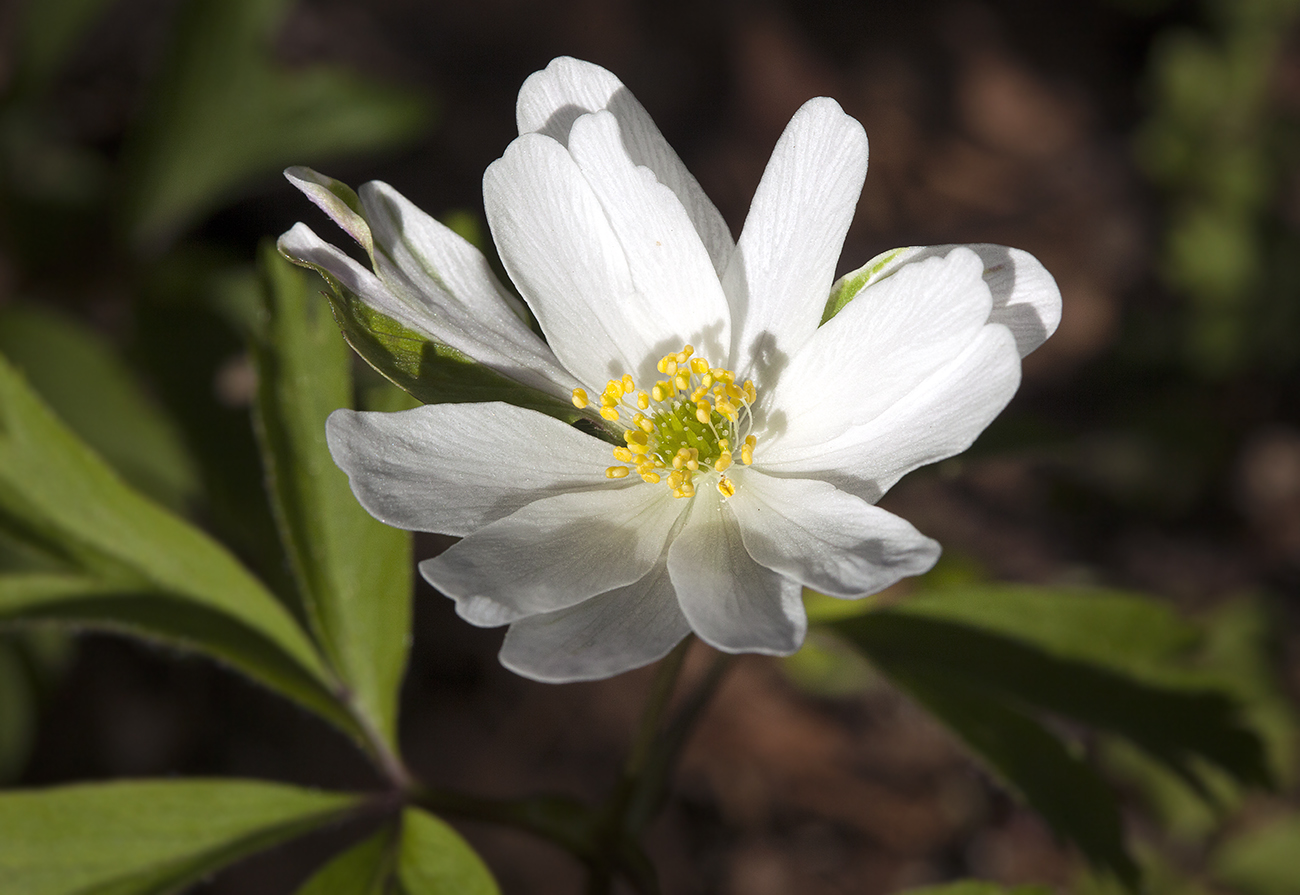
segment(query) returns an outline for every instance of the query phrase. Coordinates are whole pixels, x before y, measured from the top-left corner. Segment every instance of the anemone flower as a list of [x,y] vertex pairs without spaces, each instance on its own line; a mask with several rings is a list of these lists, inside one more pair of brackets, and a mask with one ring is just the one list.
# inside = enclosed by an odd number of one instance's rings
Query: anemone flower
[[336,182],[303,168],[286,175],[359,242],[372,259],[370,271],[299,224],[281,238],[280,250],[399,324],[527,388],[572,402],[591,422],[585,428],[509,403],[439,403],[397,413],[335,412],[328,423],[329,448],[365,509],[388,525],[462,538],[419,570],[475,626],[508,625],[500,661],[521,675],[548,682],[600,678],[653,662],[692,632],[719,650],[782,655],[798,650],[806,633],[802,588],[850,600],[931,568],[939,545],[875,503],[905,472],[963,451],[1007,403],[1020,383],[1020,359],[1050,335],[1060,318],[1060,295],[1050,274],[1027,252],[989,245],[895,249],[834,282],[834,271],[867,172],[868,144],[862,126],[829,98],[811,99],[794,115],[773,151],[738,241],[640,104],[611,72],[562,57],[526,80],[517,101],[518,136],[484,174],[485,213],[502,263],[540,328],[544,341],[478,251],[383,183],[368,183],[348,201]]

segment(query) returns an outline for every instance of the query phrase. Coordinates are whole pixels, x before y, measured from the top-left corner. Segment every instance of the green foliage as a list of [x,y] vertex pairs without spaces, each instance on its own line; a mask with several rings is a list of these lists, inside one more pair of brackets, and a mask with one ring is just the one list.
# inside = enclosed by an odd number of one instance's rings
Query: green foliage
[[296,895],[386,895],[390,888],[391,877],[396,865],[396,851],[397,841],[391,826],[385,826],[375,834],[337,855],[316,873],[297,891]]
[[478,856],[452,828],[432,815],[418,809],[410,808],[403,812],[398,865],[398,878],[403,895],[439,895],[453,892],[459,895],[499,895],[499,889],[491,874]]
[[1293,815],[1276,822],[1259,826],[1229,840],[1213,855],[1212,866],[1216,876],[1222,881],[1249,895],[1295,895],[1300,892],[1300,875],[1297,871],[1297,858],[1300,854],[1300,816]]
[[33,306],[13,305],[0,310],[0,352],[22,371],[30,384],[74,432],[111,465],[131,485],[172,509],[179,509],[199,491],[197,473],[173,423],[147,395],[136,378],[104,338],[69,317]]
[[271,43],[288,5],[287,0],[190,0],[182,9],[173,43],[141,122],[128,147],[127,164],[131,170],[127,227],[135,245],[155,248],[257,178],[297,162],[309,162],[386,147],[414,136],[429,120],[425,100],[407,92],[379,85],[334,68],[318,67],[292,72],[281,71],[271,61]]
[[351,356],[330,319],[325,303],[308,291],[306,275],[281,258],[269,243],[261,252],[265,324],[252,346],[259,379],[255,416],[277,522],[313,632],[347,685],[361,714],[392,750],[396,748],[397,699],[409,642],[413,563],[409,533],[379,523],[363,510],[352,495],[346,475],[333,464],[325,439],[325,420],[333,410],[352,405]]
[[56,620],[128,631],[198,649],[226,662],[349,729],[353,724],[333,699],[334,682],[314,646],[283,607],[216,542],[131,489],[49,412],[8,362],[0,358],[0,534],[49,559],[62,570],[0,575],[0,621]]
[[945,722],[1064,836],[1078,844],[1091,861],[1133,884],[1138,870],[1124,846],[1118,811],[1108,790],[1079,756],[1076,746],[1063,741],[1036,718],[1063,718],[1124,738],[1199,792],[1209,792],[1208,765],[1246,785],[1268,785],[1273,777],[1259,736],[1238,719],[1238,703],[1204,677],[1175,672],[1173,662],[1195,642],[1195,631],[1168,611],[1140,598],[1108,593],[1082,594],[1032,588],[977,587],[930,591],[900,605],[834,620],[828,627],[860,648],[871,662]]
[[934,886],[905,890],[905,895],[1049,895],[1051,890],[1044,886],[1032,885],[1005,886],[990,882],[971,879]]
[[355,796],[319,792],[278,784],[257,782],[188,780],[161,782],[120,782],[67,786],[38,791],[0,792],[0,878],[11,895],[159,895],[176,891],[236,859],[335,820],[357,805]]

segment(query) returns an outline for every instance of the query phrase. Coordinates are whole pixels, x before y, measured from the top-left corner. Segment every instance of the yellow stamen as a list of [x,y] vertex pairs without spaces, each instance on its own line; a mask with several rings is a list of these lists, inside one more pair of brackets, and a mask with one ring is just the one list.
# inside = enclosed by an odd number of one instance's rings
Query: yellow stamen
[[619,479],[627,477],[630,472],[629,468],[625,466],[611,466],[606,469],[606,476],[610,479]]
[[729,498],[734,496],[736,489],[734,483],[724,475],[719,480],[717,484],[717,488],[724,498]]
[[585,409],[589,402],[587,394],[582,388],[575,388],[572,393],[572,402],[574,406],[580,409]]

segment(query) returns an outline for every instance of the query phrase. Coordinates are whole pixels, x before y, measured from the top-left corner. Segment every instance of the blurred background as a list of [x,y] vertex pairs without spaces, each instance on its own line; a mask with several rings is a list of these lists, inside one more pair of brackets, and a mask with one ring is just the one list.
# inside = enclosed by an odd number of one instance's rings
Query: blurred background
[[[381,178],[470,238],[482,241],[481,173],[515,135],[514,96],[525,77],[562,53],[608,66],[638,95],[737,233],[770,151],[791,113],[810,96],[832,95],[867,128],[871,165],[840,273],[895,245],[997,241],[1033,252],[1057,278],[1065,300],[1061,330],[1026,362],[1022,391],[969,454],[908,476],[882,503],[945,544],[940,568],[888,598],[941,581],[1103,586],[1146,593],[1188,615],[1203,633],[1196,658],[1231,679],[1269,745],[1285,789],[1271,796],[1224,791],[1214,811],[1123,750],[1089,744],[1123,796],[1155,892],[1300,893],[1300,824],[1292,775],[1300,674],[1300,2],[1296,0],[967,0],[772,2],[585,0],[3,0],[0,4],[0,344],[61,416],[136,486],[214,531],[269,583],[287,586],[248,419],[253,376],[241,339],[242,301],[257,244],[303,219],[328,238],[344,238],[278,174],[286,164],[309,164],[352,184]],[[808,651],[787,662],[750,657],[738,663],[690,745],[672,802],[650,838],[668,893],[881,893],[964,875],[1090,893],[1104,888],[924,712],[817,635]],[[0,779],[19,786],[127,776],[245,775],[332,786],[370,786],[367,766],[332,729],[213,665],[117,637],[0,632]],[[501,634],[460,623],[445,600],[421,584],[403,720],[407,756],[425,778],[494,796],[550,789],[596,800],[616,777],[648,679],[642,672],[595,684],[546,686],[514,678],[494,661]],[[580,866],[523,835],[464,824],[509,893],[578,892]],[[202,893],[288,893],[335,844],[357,833],[343,828],[269,853],[200,886]]]

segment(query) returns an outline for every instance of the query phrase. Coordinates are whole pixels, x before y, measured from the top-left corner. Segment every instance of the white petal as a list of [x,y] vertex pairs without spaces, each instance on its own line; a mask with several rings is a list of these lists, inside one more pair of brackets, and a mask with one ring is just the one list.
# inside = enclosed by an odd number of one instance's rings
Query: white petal
[[907,521],[819,480],[792,478],[775,478],[751,469],[739,470],[734,477],[737,492],[726,502],[736,515],[745,547],[755,561],[803,585],[832,596],[846,598],[864,596],[882,590],[904,577],[923,573],[931,568],[941,552],[938,543],[922,535]]
[[536,315],[548,341],[562,363],[590,390],[628,372],[638,375],[668,331],[646,300],[637,294],[623,249],[614,233],[597,198],[569,153],[552,139],[531,133],[513,141],[501,158],[488,167],[484,177],[485,211],[504,266]]
[[508,630],[499,657],[504,666],[532,680],[555,683],[606,678],[653,662],[663,657],[691,631],[679,606],[663,559],[647,575],[631,585],[602,594],[564,610],[527,617],[513,623]]
[[[1007,326],[1015,336],[1019,353],[1024,358],[1054,333],[1060,321],[1062,304],[1060,292],[1053,277],[1033,255],[1022,250],[994,244],[971,244],[964,246],[979,255],[984,267],[983,278],[992,295],[992,308],[989,321]],[[833,292],[845,288],[856,292],[903,269],[906,265],[949,254],[957,245],[902,248],[885,264],[871,271],[875,259],[863,268],[845,275],[833,286]]]
[[820,97],[809,101],[795,114],[777,143],[755,195],[739,241],[722,281],[732,306],[732,367],[740,377],[752,376],[761,389],[767,383],[764,370],[787,361],[813,333],[819,324],[845,236],[854,214],[867,169],[868,143],[860,123],[844,113],[834,100]]
[[361,187],[359,197],[373,231],[376,248],[376,273],[382,277],[395,276],[409,284],[438,310],[438,305],[457,305],[514,340],[520,330],[533,340],[541,342],[524,323],[527,317],[519,300],[504,288],[479,250],[458,234],[416,206],[389,185],[380,181],[371,181]]
[[359,200],[350,188],[341,182],[304,166],[294,166],[284,170],[285,178],[302,192],[371,255],[373,254],[373,242],[370,229],[357,204]]
[[893,275],[869,287],[814,334],[780,374],[778,386],[762,399],[767,430],[765,454],[781,459],[836,437],[852,426],[868,422],[908,394],[925,378],[962,352],[986,324],[991,306],[990,292],[982,279],[983,264],[971,250],[958,247],[945,256],[905,266]]
[[665,139],[644,108],[616,76],[599,66],[569,57],[559,57],[524,81],[516,104],[519,134],[538,132],[568,146],[570,127],[581,114],[608,109],[618,120],[624,146],[633,163],[651,169],[658,180],[678,196],[710,257],[716,273],[721,274],[736,246],[724,219]]
[[[331,277],[366,304],[424,337],[451,347],[512,380],[567,400],[578,382],[562,368],[549,348],[518,319],[497,297],[486,290],[456,297],[434,286],[418,287],[389,261],[382,251],[376,252],[376,261],[385,277],[376,276],[300,222],[279,238],[278,250],[298,263],[310,266]],[[375,219],[377,231],[393,224]]]
[[730,315],[724,293],[706,251],[676,195],[656,180],[651,170],[634,165],[624,147],[617,120],[609,111],[579,117],[570,132],[569,151],[596,195],[615,234],[624,249],[635,290],[667,327],[677,333],[657,354],[672,352],[691,342],[703,356],[721,361],[730,345]]
[[753,652],[774,655],[788,655],[798,649],[807,630],[800,585],[756,563],[745,548],[735,515],[713,487],[706,487],[690,500],[693,505],[686,523],[669,548],[668,569],[683,612],[695,632],[710,645],[727,652]]
[[666,488],[642,483],[632,487],[619,487],[557,495],[540,499],[469,535],[436,558],[423,561],[419,567],[426,580],[457,602],[457,612],[469,622],[485,627],[506,624],[530,615],[563,609],[600,594],[638,581],[653,568],[682,509]]
[[280,237],[276,245],[279,251],[297,263],[311,267],[332,278],[371,307],[422,335],[433,338],[428,319],[415,308],[391,291],[378,277],[334,246],[324,241],[301,221]]
[[770,457],[760,449],[754,465],[774,475],[803,476],[821,479],[873,503],[908,471],[964,451],[1012,398],[1020,380],[1020,362],[1013,335],[1002,325],[986,325],[968,348],[880,416],[823,444],[807,446],[802,452]]
[[609,445],[557,420],[532,411],[501,403],[428,405],[396,413],[369,413],[340,409],[331,414],[326,425],[327,440],[335,463],[349,475],[353,492],[366,511],[384,523],[404,529],[464,536],[544,496],[609,485],[604,470],[612,463]]

